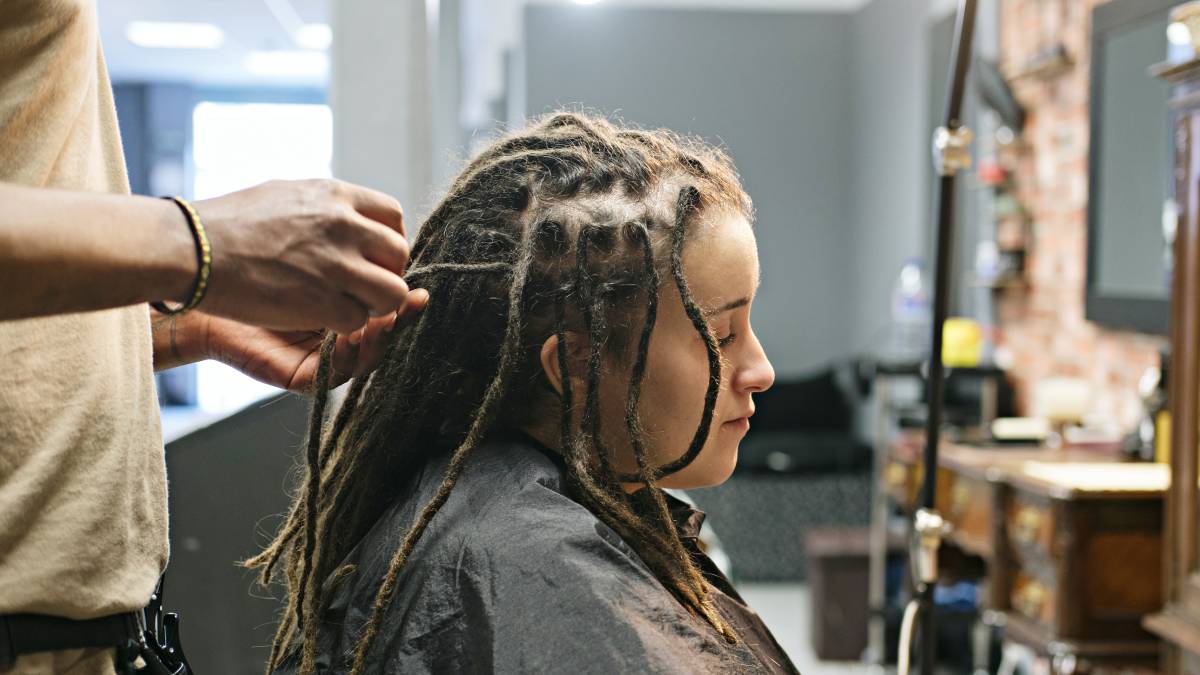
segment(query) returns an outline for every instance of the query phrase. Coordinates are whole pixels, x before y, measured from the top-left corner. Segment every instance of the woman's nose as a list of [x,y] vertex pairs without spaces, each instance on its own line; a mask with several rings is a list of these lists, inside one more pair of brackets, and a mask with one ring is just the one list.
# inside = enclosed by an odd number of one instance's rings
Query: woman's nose
[[773,368],[756,336],[751,334],[751,344],[747,350],[746,360],[738,371],[737,380],[734,384],[735,389],[753,393],[765,391],[773,385],[775,378],[775,373]]

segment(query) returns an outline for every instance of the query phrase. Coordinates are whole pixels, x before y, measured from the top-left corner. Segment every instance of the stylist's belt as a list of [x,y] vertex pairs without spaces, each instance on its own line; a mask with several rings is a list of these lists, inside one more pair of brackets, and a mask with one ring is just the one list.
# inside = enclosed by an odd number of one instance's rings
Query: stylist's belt
[[174,613],[164,613],[162,607],[162,578],[148,605],[144,610],[87,620],[75,620],[36,614],[0,614],[0,672],[9,669],[20,655],[40,652],[87,648],[115,648],[115,670],[120,675],[191,675],[192,671],[183,653],[179,638],[179,616]]
[[86,620],[75,620],[36,614],[20,614],[0,615],[0,671],[12,666],[18,656],[38,652],[85,648],[103,648],[124,646],[130,642],[138,642],[140,631],[139,627],[140,611]]

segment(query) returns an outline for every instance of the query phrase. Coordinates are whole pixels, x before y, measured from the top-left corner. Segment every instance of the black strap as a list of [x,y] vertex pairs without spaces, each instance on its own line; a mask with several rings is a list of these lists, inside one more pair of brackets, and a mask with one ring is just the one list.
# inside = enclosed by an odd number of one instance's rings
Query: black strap
[[38,652],[85,648],[119,647],[139,638],[137,613],[130,612],[87,620],[74,620],[38,614],[16,614],[0,615],[0,671],[15,662],[17,656]]

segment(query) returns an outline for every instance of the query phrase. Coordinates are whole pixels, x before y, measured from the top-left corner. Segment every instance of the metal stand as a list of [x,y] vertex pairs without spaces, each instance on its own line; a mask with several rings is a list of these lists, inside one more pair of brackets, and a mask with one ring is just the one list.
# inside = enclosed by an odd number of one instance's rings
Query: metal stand
[[[889,610],[886,583],[886,571],[889,547],[889,530],[892,519],[891,502],[888,468],[896,426],[895,399],[906,380],[924,380],[921,364],[913,363],[875,363],[870,385],[874,394],[874,433],[872,495],[870,515],[868,604],[870,611],[868,630],[868,646],[864,660],[872,666],[871,673],[882,674],[887,650],[886,633]],[[996,417],[999,401],[999,379],[1001,371],[991,368],[970,368],[955,370],[957,376],[978,379],[980,391],[979,410],[979,428],[973,431],[976,437],[983,435]],[[981,617],[980,633],[990,634],[999,629],[997,623],[1003,621],[1004,613],[986,612]],[[980,654],[985,654],[987,639],[979,639]],[[911,504],[902,497],[900,503],[906,511]],[[977,656],[976,661],[983,664],[987,661],[987,656]]]
[[[906,615],[914,611],[919,618],[921,639],[920,662],[922,675],[933,675],[936,664],[936,627],[933,596],[937,578],[937,553],[947,526],[936,508],[937,459],[944,402],[944,367],[942,359],[943,327],[948,313],[951,260],[953,241],[954,186],[956,173],[970,166],[969,145],[972,133],[962,123],[960,116],[975,20],[976,0],[959,0],[954,39],[951,78],[945,125],[935,132],[933,142],[934,163],[939,175],[935,280],[931,347],[927,385],[928,410],[921,508],[916,511],[913,528],[912,566],[918,593]],[[902,638],[899,675],[906,675],[912,636],[911,630],[906,641]]]

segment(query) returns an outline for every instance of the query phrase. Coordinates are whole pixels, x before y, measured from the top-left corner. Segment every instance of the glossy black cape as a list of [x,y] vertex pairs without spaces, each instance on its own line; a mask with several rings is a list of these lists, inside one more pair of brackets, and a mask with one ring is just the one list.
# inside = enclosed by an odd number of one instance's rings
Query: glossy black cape
[[[642,560],[618,535],[568,495],[558,457],[520,437],[493,442],[476,451],[444,506],[431,522],[404,569],[368,659],[366,673],[663,673],[682,674],[744,672],[792,673],[796,670],[760,620],[743,602],[710,560],[696,549],[696,536],[705,515],[680,501],[671,500],[678,528],[712,585],[714,602],[742,639],[740,645],[728,647],[708,625],[692,617],[650,572]],[[350,657],[391,558],[420,508],[427,503],[442,480],[446,457],[430,462],[415,480],[416,488],[390,508],[344,562],[356,565],[356,572],[339,584],[321,621],[318,673],[347,673]],[[299,656],[294,649],[275,672],[285,674],[298,671]]]

